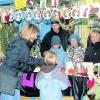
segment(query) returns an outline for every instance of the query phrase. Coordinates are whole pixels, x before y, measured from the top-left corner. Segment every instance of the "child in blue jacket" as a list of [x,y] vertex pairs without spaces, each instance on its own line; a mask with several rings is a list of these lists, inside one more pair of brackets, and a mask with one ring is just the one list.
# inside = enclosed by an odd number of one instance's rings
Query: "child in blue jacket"
[[60,72],[60,68],[56,67],[56,62],[57,64],[56,58],[56,54],[50,51],[47,51],[44,56],[45,66],[44,64],[41,68],[41,71],[37,74],[36,79],[36,86],[40,91],[40,100],[62,100],[62,91],[60,90],[64,90],[68,88],[69,86],[68,82],[68,78],[67,77],[64,73]]
[[51,42],[51,46],[50,51],[54,52],[57,56],[57,66],[60,67],[66,67],[66,62],[69,61],[69,58],[67,54],[62,47],[60,38],[58,38],[60,37],[56,35],[52,37]]

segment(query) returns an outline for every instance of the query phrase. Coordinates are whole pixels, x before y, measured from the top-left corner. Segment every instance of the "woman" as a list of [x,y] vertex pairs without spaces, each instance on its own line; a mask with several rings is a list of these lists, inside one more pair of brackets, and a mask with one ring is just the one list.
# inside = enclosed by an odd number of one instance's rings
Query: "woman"
[[91,43],[86,49],[85,54],[84,61],[87,62],[100,63],[100,29],[93,29],[91,32],[90,37]]
[[42,60],[30,57],[30,51],[32,46],[37,38],[39,31],[39,29],[34,25],[30,24],[26,24],[23,28],[20,33],[20,35],[19,35],[12,40],[8,45],[7,47],[5,56],[4,61],[0,68],[0,85],[1,99],[4,100],[10,100],[14,99],[15,100],[20,99],[20,94],[18,89],[20,89],[20,85],[21,85],[19,81],[19,77],[23,76],[21,72],[26,70],[27,71],[32,71],[36,68],[34,66],[38,65],[42,65]]

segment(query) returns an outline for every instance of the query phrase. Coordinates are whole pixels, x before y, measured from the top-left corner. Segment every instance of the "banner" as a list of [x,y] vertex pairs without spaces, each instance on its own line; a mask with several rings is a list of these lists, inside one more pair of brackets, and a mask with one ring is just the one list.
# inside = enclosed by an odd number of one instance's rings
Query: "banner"
[[15,0],[14,4],[16,9],[20,9],[26,7],[26,1],[28,0]]

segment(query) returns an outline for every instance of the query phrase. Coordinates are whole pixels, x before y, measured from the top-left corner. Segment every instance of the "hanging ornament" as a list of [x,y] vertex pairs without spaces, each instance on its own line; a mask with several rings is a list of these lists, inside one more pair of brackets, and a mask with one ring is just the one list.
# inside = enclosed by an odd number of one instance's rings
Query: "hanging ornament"
[[34,17],[35,23],[39,24],[42,20],[42,15],[40,10],[36,9],[36,11],[35,9],[33,13]]
[[71,17],[71,10],[68,8],[63,8],[63,14],[62,15],[64,19],[70,19]]
[[43,19],[47,20],[51,19],[52,15],[51,10],[49,8],[44,10],[43,11],[42,15]]
[[15,14],[14,19],[18,22],[20,22],[22,18],[22,16],[21,11],[16,11]]
[[31,21],[32,17],[32,15],[31,11],[26,11],[26,15],[25,18],[27,21]]
[[72,10],[71,14],[73,19],[79,19],[80,16],[80,12],[78,8],[76,7],[75,6]]
[[61,18],[61,14],[59,9],[57,8],[53,8],[52,11],[52,17],[55,19],[60,19]]

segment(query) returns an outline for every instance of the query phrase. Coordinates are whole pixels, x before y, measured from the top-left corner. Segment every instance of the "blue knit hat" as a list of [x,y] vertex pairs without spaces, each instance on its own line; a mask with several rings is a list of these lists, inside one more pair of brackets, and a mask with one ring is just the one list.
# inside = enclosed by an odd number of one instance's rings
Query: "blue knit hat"
[[80,38],[79,34],[71,34],[68,40],[69,41],[73,39],[77,40],[79,42],[81,38]]
[[59,37],[60,36],[53,36],[51,39],[51,45],[53,45],[60,44],[61,46],[61,41]]

